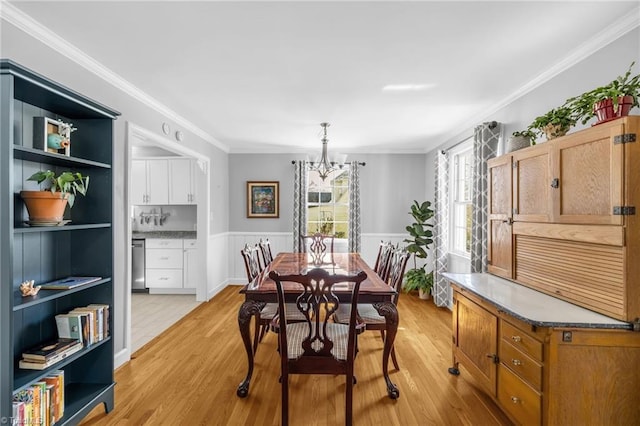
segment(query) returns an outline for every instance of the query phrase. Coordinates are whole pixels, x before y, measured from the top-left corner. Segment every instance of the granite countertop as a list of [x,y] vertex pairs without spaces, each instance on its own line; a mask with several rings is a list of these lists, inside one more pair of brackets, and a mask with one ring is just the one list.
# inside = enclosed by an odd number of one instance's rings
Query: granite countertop
[[632,324],[620,321],[551,296],[488,273],[457,274],[453,273],[443,273],[445,277],[484,300],[501,309],[513,316],[533,325],[547,327],[607,328],[612,329],[633,329]]
[[197,231],[158,231],[138,232],[134,231],[132,234],[132,239],[197,239]]

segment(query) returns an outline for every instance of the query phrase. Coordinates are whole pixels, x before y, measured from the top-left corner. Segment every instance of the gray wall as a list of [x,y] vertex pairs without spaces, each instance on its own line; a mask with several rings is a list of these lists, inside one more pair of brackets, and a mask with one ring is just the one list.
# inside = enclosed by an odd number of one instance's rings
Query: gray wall
[[[292,154],[229,154],[229,180],[230,184],[229,207],[229,232],[292,232],[293,180],[294,168],[291,161],[300,157]],[[356,160],[367,164],[361,168],[360,181],[361,191],[362,233],[404,233],[406,225],[410,223],[408,212],[414,199],[423,200],[425,196],[425,185],[426,175],[424,154],[354,154],[349,156],[349,161]],[[280,181],[280,219],[247,219],[246,214],[246,181]]]
[[161,126],[163,122],[169,122],[173,130],[182,130],[185,135],[184,145],[209,157],[211,162],[211,195],[210,234],[227,232],[228,228],[228,155],[204,140],[185,129],[182,129],[168,117],[163,116],[130,96],[126,93],[112,86],[80,66],[3,20],[0,29],[0,56],[10,59],[82,94],[123,113],[115,122],[115,132],[113,168],[114,184],[114,243],[116,254],[114,261],[114,284],[115,294],[114,317],[114,344],[116,353],[124,348],[125,329],[124,325],[125,291],[127,282],[125,258],[126,248],[128,244],[125,225],[129,218],[125,207],[126,179],[125,153],[126,149],[126,122],[130,121],[139,126],[161,134]]

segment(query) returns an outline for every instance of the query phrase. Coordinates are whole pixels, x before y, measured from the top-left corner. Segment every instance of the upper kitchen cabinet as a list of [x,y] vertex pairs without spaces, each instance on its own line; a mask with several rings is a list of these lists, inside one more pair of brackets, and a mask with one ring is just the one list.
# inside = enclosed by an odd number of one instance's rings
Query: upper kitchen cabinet
[[183,158],[185,159],[173,159],[168,161],[169,177],[169,204],[196,204],[197,200],[196,193],[196,177],[197,163],[195,160]]
[[551,176],[550,144],[544,143],[512,153],[513,181],[513,221],[544,222],[552,221],[552,203],[551,194],[553,183]]
[[148,160],[132,160],[131,181],[132,194],[131,201],[135,205],[142,205],[147,204],[158,205],[169,204],[168,187],[169,182],[168,167],[168,160],[164,159],[150,159]]

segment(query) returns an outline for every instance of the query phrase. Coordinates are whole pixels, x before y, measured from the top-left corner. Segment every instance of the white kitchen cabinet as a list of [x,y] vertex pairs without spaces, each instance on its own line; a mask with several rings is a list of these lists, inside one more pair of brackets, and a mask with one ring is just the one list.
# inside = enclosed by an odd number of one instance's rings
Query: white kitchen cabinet
[[196,241],[195,239],[186,239],[182,241],[184,245],[183,268],[183,288],[190,288],[194,289],[197,287],[198,279],[198,269]]
[[182,158],[180,159],[173,159],[168,161],[169,177],[168,183],[169,193],[169,204],[196,204],[196,181],[195,176],[197,168],[197,161],[190,159]]
[[162,288],[183,288],[183,243],[182,239],[147,239],[145,244],[146,284],[147,288],[151,289]]
[[169,203],[168,188],[169,177],[168,172],[168,160],[164,159],[152,160],[132,160],[132,177],[131,182],[132,190],[132,204],[136,205],[147,204],[159,205]]

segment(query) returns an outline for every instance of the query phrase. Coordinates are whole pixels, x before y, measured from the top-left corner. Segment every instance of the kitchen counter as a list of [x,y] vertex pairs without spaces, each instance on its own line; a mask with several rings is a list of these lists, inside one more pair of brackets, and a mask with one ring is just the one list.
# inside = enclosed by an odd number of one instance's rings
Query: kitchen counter
[[132,232],[132,239],[197,239],[197,231],[150,231],[148,232]]
[[562,300],[487,273],[460,274],[452,273],[444,273],[443,276],[498,308],[532,325],[548,327],[608,328],[613,329],[632,329],[632,324],[623,322],[586,309]]

